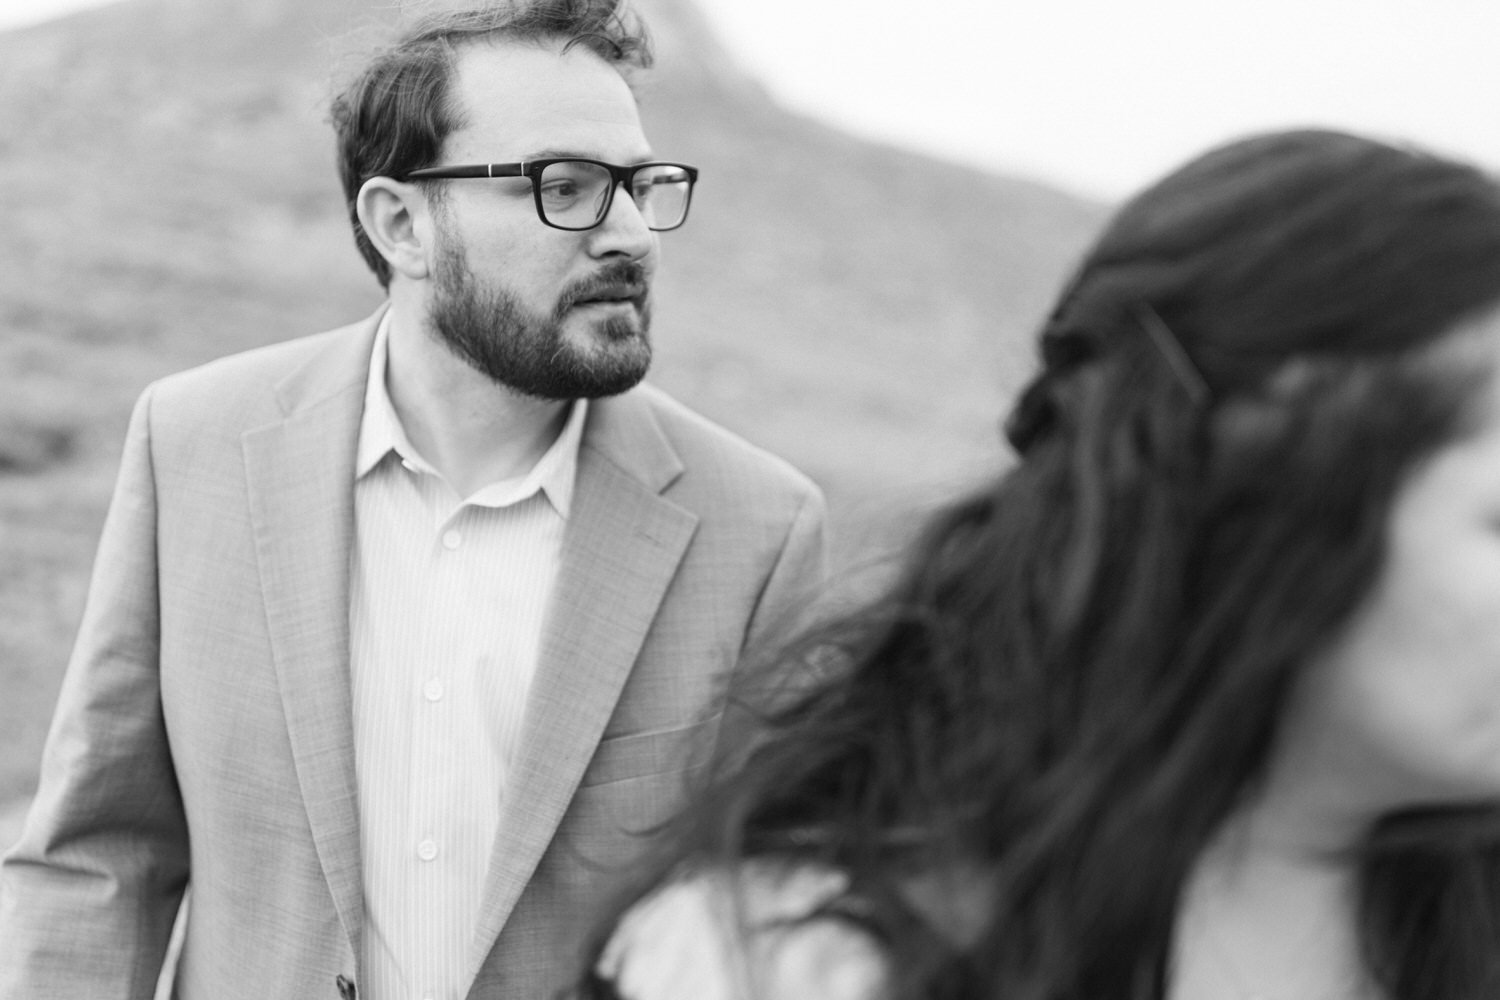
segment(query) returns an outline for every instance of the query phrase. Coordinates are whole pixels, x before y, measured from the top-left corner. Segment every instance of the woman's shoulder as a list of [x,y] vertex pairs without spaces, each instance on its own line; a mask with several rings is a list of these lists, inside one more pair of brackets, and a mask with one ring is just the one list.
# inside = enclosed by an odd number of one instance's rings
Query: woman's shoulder
[[621,919],[595,970],[626,1000],[875,1000],[886,978],[883,955],[874,939],[852,921],[825,910],[848,889],[848,877],[838,870],[809,865],[755,861],[730,869],[702,869],[683,874],[641,900]]

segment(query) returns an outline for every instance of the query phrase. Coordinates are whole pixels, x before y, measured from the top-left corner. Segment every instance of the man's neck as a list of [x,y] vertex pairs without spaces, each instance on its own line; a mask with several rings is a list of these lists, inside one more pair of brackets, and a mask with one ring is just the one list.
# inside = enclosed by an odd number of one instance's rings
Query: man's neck
[[460,497],[466,497],[487,484],[526,475],[554,442],[566,421],[568,402],[544,400],[516,393],[473,368],[409,317],[396,312],[391,316],[385,386],[405,433],[418,452],[437,469]]

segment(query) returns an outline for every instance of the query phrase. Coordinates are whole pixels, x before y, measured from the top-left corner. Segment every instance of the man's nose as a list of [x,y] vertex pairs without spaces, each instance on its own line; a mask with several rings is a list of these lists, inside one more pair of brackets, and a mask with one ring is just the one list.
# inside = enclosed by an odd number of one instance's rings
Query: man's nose
[[592,232],[591,250],[595,256],[621,254],[633,259],[639,259],[650,254],[657,248],[658,235],[649,228],[643,215],[624,183],[618,183],[614,191],[611,204],[600,224]]

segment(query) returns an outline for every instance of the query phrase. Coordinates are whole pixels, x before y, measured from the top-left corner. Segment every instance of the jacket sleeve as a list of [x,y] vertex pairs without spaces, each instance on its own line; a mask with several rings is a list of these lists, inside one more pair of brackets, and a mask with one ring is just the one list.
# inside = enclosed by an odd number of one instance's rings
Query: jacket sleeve
[[0,1000],[125,1000],[148,1000],[154,995],[177,910],[189,876],[186,825],[163,720],[159,681],[159,624],[156,491],[150,440],[150,390],[132,414],[119,476],[103,530],[82,623],[44,751],[39,786],[21,839],[0,864]]

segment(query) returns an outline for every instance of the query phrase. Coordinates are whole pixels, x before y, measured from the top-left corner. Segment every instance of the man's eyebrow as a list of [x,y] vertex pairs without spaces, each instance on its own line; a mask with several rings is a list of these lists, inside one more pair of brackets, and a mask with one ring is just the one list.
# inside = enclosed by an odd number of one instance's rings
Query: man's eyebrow
[[[595,160],[603,162],[615,162],[594,152],[587,152],[576,149],[563,149],[553,148],[529,152],[521,157],[522,162],[527,162],[539,159],[564,158],[577,158]],[[641,156],[628,159],[625,164],[647,162],[653,160],[655,155],[648,150]]]

